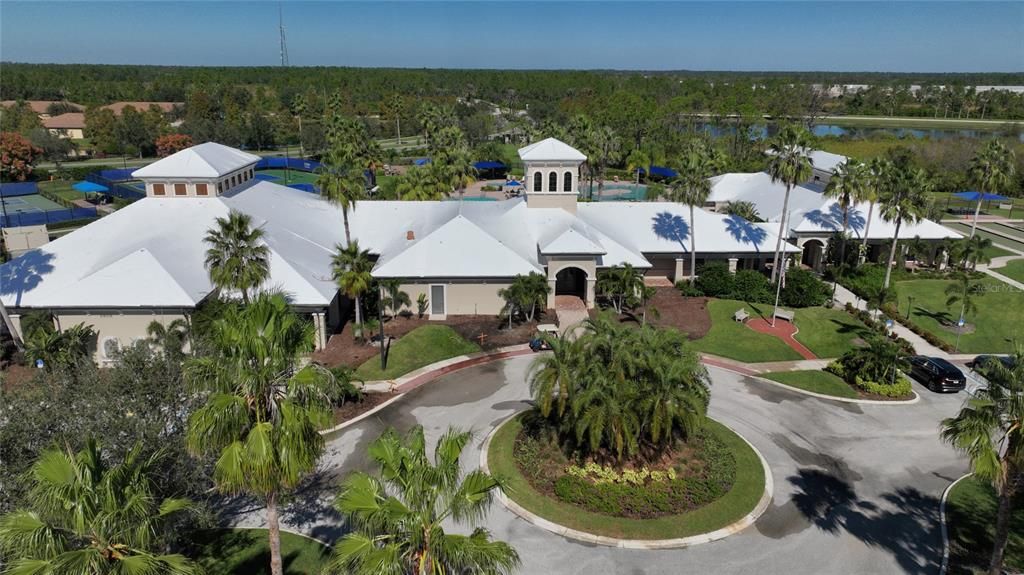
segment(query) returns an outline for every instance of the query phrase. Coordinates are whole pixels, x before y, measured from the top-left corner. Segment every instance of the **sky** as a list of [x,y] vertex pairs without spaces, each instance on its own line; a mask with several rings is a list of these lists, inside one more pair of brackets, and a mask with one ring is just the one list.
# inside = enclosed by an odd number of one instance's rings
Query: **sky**
[[936,72],[1024,72],[1024,2],[772,2],[518,2],[223,2],[54,2],[1,0],[0,5],[0,61],[33,62],[186,65],[279,65],[278,7],[283,14],[290,65],[435,68],[849,71]]

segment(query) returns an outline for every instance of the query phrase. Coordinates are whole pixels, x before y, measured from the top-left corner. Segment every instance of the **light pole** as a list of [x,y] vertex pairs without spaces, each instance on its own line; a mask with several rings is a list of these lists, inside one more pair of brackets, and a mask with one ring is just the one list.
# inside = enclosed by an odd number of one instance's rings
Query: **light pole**
[[[776,317],[779,310],[779,301],[781,293],[781,290],[785,280],[785,275],[788,264],[788,258],[785,254],[784,250],[784,246],[782,246],[783,253],[782,253],[777,261],[781,264],[781,269],[776,287],[776,291],[774,307],[771,323],[771,327],[775,328]],[[786,229],[786,223],[789,219],[789,214],[787,213],[783,215],[784,218],[783,229]],[[776,272],[773,269],[773,274]]]

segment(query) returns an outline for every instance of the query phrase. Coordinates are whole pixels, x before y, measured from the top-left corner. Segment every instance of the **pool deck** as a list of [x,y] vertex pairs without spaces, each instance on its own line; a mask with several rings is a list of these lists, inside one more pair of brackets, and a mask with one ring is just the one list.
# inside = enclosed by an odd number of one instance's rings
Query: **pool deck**
[[[632,182],[605,180],[602,195],[605,201],[647,201],[645,200],[632,200],[621,196],[631,195],[636,184]],[[484,186],[503,186],[505,182],[504,178],[494,180],[484,180],[472,183],[466,190],[465,197],[486,198],[496,200],[503,200],[507,199],[505,191],[482,191]],[[595,197],[597,193],[597,184],[595,181],[594,190]],[[585,191],[581,189],[581,196],[585,195]]]

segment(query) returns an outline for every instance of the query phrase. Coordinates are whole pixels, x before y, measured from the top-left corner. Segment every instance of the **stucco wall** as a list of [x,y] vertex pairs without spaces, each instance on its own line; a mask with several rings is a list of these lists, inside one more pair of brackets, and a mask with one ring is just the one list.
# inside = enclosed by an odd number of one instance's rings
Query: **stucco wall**
[[426,294],[428,304],[427,313],[430,314],[430,285],[446,285],[446,315],[497,315],[504,305],[504,300],[498,295],[498,291],[509,286],[509,282],[490,283],[474,282],[458,282],[438,281],[436,282],[402,284],[401,289],[409,295],[412,304],[409,308],[411,312],[416,313],[417,309],[416,301],[420,294]]
[[94,360],[101,365],[111,360],[104,352],[104,342],[110,339],[116,339],[121,347],[132,345],[134,341],[148,339],[147,328],[152,321],[158,321],[166,325],[177,319],[183,319],[185,315],[168,313],[132,312],[119,313],[113,312],[98,314],[76,313],[56,314],[58,326],[62,329],[66,329],[80,323],[91,324],[98,334],[94,356]]

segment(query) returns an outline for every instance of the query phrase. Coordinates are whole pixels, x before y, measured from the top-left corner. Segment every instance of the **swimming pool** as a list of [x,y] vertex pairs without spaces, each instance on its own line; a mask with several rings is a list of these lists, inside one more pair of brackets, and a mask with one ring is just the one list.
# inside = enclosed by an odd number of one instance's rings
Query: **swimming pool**
[[601,195],[598,199],[598,187],[596,184],[591,188],[587,185],[581,186],[580,191],[581,198],[591,198],[595,201],[644,201],[646,198],[646,185],[642,184],[633,184],[618,182],[620,183],[606,183],[601,191]]
[[[497,201],[497,199],[488,197],[476,196],[466,196],[462,198],[462,201],[483,202],[490,202]],[[444,198],[448,201],[458,201],[461,199],[457,197],[452,197]]]

